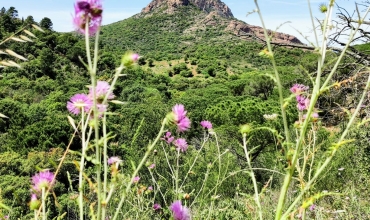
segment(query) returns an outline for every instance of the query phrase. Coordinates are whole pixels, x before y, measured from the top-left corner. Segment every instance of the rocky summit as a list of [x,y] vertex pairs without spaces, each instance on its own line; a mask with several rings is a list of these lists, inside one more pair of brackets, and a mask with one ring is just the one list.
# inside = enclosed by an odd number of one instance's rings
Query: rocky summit
[[[220,0],[153,0],[144,8],[142,10],[140,14],[142,16],[149,16],[153,13],[158,12],[170,14],[176,13],[181,6],[193,6],[204,12],[204,18],[199,19],[200,22],[195,22],[191,29],[195,30],[204,25],[208,26],[211,25],[221,25],[226,26],[225,31],[233,34],[245,40],[254,40],[263,41],[264,37],[264,32],[262,27],[248,24],[242,21],[235,19],[229,7]],[[273,43],[280,44],[302,44],[300,40],[295,36],[279,32],[276,32],[269,30],[268,33],[271,37]]]
[[181,6],[193,5],[205,12],[208,13],[215,11],[221,16],[224,17],[229,18],[233,18],[233,15],[230,9],[226,4],[219,0],[153,0],[149,5],[142,10],[142,13],[148,13],[162,7],[167,7],[167,10],[164,10],[168,13],[172,13],[177,10],[175,9]]

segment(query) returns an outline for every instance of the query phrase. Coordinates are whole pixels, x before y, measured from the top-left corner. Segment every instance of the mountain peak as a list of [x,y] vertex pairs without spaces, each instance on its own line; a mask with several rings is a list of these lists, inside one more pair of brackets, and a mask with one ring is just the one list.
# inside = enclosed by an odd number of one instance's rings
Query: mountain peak
[[233,18],[233,15],[229,7],[224,3],[220,0],[152,0],[142,11],[143,14],[148,13],[153,11],[158,8],[165,7],[167,6],[169,8],[165,11],[168,13],[171,13],[175,11],[178,7],[182,6],[193,5],[200,9],[201,10],[206,12],[209,13],[214,11],[218,13],[220,16],[228,18]]

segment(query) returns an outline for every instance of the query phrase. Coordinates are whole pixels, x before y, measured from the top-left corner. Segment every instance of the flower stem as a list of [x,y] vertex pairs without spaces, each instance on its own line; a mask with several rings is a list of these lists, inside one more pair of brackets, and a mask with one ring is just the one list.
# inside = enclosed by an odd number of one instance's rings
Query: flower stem
[[146,161],[156,144],[160,139],[164,131],[164,129],[167,123],[167,119],[165,118],[162,123],[161,129],[160,130],[156,138],[150,146],[148,146],[148,148],[144,156],[139,164],[135,170],[132,174],[130,182],[127,185],[126,190],[122,192],[121,197],[121,199],[117,207],[114,215],[112,220],[116,220],[119,214],[121,208],[125,200],[126,196],[130,190],[134,179],[137,174]]
[[258,208],[259,219],[262,220],[263,220],[262,214],[262,210],[261,205],[259,200],[259,196],[257,182],[255,178],[254,172],[252,168],[251,162],[247,147],[246,135],[244,132],[243,137],[243,147],[246,157],[247,161],[250,171],[249,173],[252,179],[253,185],[255,192],[255,198],[254,198]]
[[44,220],[48,219],[46,217],[46,201],[45,203],[46,198],[45,191],[45,187],[42,187],[42,210],[43,214],[42,219]]

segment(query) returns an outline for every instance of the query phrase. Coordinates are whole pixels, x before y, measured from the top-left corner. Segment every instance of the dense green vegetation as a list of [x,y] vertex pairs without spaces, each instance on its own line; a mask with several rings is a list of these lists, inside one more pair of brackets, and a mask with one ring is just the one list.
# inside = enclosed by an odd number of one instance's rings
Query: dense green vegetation
[[[119,155],[126,161],[139,161],[146,146],[157,134],[161,121],[175,103],[181,103],[185,105],[192,123],[192,129],[183,135],[194,149],[198,147],[204,131],[198,123],[203,120],[211,121],[218,136],[221,151],[230,150],[224,162],[231,163],[223,172],[236,172],[246,167],[246,161],[240,158],[244,150],[240,147],[241,137],[238,126],[248,123],[252,126],[269,126],[281,133],[282,123],[266,120],[262,115],[279,113],[278,93],[271,78],[272,69],[269,59],[257,54],[264,48],[259,42],[242,40],[224,31],[223,18],[219,18],[221,25],[208,26],[195,22],[205,14],[192,6],[180,8],[178,13],[170,14],[157,13],[146,17],[137,16],[103,27],[98,74],[100,80],[110,80],[122,54],[128,50],[138,52],[143,58],[135,68],[124,70],[125,77],[120,78],[114,91],[117,99],[128,103],[124,105],[111,105],[110,111],[117,114],[108,118],[109,131],[115,135],[111,142],[109,155]],[[15,51],[28,59],[20,69],[11,67],[0,70],[0,112],[10,118],[0,118],[0,201],[12,208],[10,215],[15,218],[29,219],[30,215],[25,201],[29,201],[29,177],[37,170],[56,167],[58,161],[71,140],[74,129],[68,124],[66,103],[73,94],[86,91],[89,78],[81,61],[85,58],[84,41],[76,33],[58,33],[53,31],[51,19],[45,18],[38,23],[46,32],[35,32],[37,39],[33,42],[22,43],[10,41],[1,46]],[[365,140],[367,136],[366,132],[354,131],[352,135],[360,140],[357,144],[364,146],[342,154],[322,181],[317,186],[318,190],[338,190],[347,194],[350,187],[367,181],[369,145]],[[285,98],[290,96],[289,88],[295,83],[311,84],[306,72],[313,75],[316,58],[311,52],[280,47],[275,47],[275,52],[278,68],[281,75]],[[225,219],[239,219],[246,214],[249,218],[253,218],[244,204],[250,202],[252,196],[240,196],[252,192],[251,182],[243,175],[235,175],[220,188],[219,193],[223,198],[217,205],[220,209],[230,205],[225,202],[233,199],[234,211],[215,212],[213,217],[221,216]],[[269,131],[254,131],[249,147],[254,148],[253,161],[256,167],[263,169],[279,160],[279,171],[284,172],[286,158],[282,147]],[[73,163],[75,155],[71,154],[64,165],[54,192],[58,196],[57,205],[50,212],[54,215],[66,212],[72,220],[76,214],[76,203],[71,199],[78,189],[72,183],[78,172]],[[24,20],[19,18],[15,8],[0,10],[0,37],[6,38],[25,25],[35,23],[31,15]],[[322,144],[319,155],[324,157],[331,138],[335,136],[319,124],[317,141]],[[322,117],[331,117],[329,110],[345,91],[341,90],[339,94],[327,96],[319,101],[323,107]],[[341,162],[347,155],[351,156],[361,170],[362,178],[346,183],[358,171],[352,166]],[[357,201],[335,201],[338,197],[333,196],[332,200],[324,201],[322,207],[333,205],[338,210]],[[291,102],[287,107],[289,124],[293,124],[299,116],[295,104]],[[211,142],[200,163],[205,164],[211,160],[215,150],[215,143]],[[261,188],[269,181],[270,173],[255,171]],[[201,185],[203,175],[194,175],[187,187],[191,192],[193,185]],[[360,205],[352,214],[356,219],[361,213],[369,217],[369,210]],[[337,80],[344,80],[349,69],[343,68],[337,74]],[[78,138],[73,138],[71,150],[79,150],[81,144]],[[341,180],[336,177],[338,167],[346,167]],[[206,173],[206,167],[196,166],[193,173]],[[149,172],[144,170],[142,174],[143,181],[150,180]],[[339,121],[333,122],[322,120],[330,125],[341,125]],[[356,196],[363,188],[351,190]],[[7,55],[1,54],[0,60],[10,59]],[[278,190],[278,180],[270,184]],[[214,182],[217,177],[212,173],[209,178]],[[266,201],[267,206],[274,202],[272,198]],[[132,169],[129,162],[123,168]],[[194,152],[189,154],[189,158],[196,157]],[[196,23],[199,27],[189,30]],[[6,212],[0,212],[0,219]],[[162,215],[168,219],[168,212]],[[327,184],[334,181],[338,184]],[[327,69],[332,65],[329,61]],[[361,196],[357,199],[363,201]]]

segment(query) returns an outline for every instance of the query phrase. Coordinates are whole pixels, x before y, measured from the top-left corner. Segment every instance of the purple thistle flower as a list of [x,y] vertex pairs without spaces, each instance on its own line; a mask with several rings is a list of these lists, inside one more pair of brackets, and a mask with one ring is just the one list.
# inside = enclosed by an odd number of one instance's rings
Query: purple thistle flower
[[111,157],[110,157],[107,162],[109,164],[107,165],[112,165],[113,164],[121,161],[121,159],[119,157],[115,156]]
[[180,200],[177,200],[171,204],[170,209],[172,212],[174,220],[191,220],[190,211],[187,207],[183,206],[182,205]]
[[290,91],[293,93],[298,95],[299,94],[309,89],[309,87],[302,84],[294,84],[293,87],[290,88]]
[[190,123],[191,125],[190,119],[186,117],[186,114],[187,112],[182,104],[177,104],[172,108],[172,112],[174,116],[174,120],[176,125],[177,125],[178,129],[180,132],[188,130],[190,127]]
[[89,28],[89,33],[90,35],[94,35],[98,30],[101,24],[102,20],[102,11],[103,11],[102,7],[101,0],[78,0],[74,6],[75,10],[75,14],[73,20],[76,30],[82,34],[85,34],[85,28],[87,24]]
[[200,124],[204,129],[212,129],[212,123],[209,121],[203,120],[205,121],[201,121]]
[[160,204],[157,204],[157,203],[153,205],[153,209],[156,210],[162,209],[161,208]]
[[133,183],[138,183],[140,179],[140,178],[141,177],[137,176],[133,178]]
[[160,139],[165,141],[169,144],[175,139],[173,138],[175,137],[171,136],[171,132],[166,132],[165,136],[162,138]]
[[309,99],[303,96],[297,95],[296,97],[297,103],[297,107],[299,111],[302,111],[307,109],[309,105],[310,101]]
[[315,203],[314,205],[313,203],[309,208],[310,211],[314,211],[314,210],[316,207]]
[[48,170],[35,174],[32,178],[32,185],[33,183],[32,189],[36,192],[41,192],[43,187],[44,188],[47,189],[51,188],[54,184],[54,179],[55,175],[51,172]]
[[149,191],[153,191],[153,187],[151,186],[149,186],[147,190]]
[[[97,86],[96,84],[95,90],[96,94],[95,95],[98,102],[99,103],[101,103],[104,99],[105,97],[108,93],[110,89],[110,86],[108,82],[104,81],[97,81]],[[93,92],[92,88],[90,88],[89,93],[89,95],[88,95],[91,100],[93,100]],[[108,96],[108,100],[110,100],[114,98],[115,97],[113,93],[111,92]]]
[[69,99],[71,100],[67,102],[67,110],[73,114],[78,115],[81,111],[83,107],[85,113],[89,112],[92,106],[92,102],[86,94],[76,94]]
[[154,169],[156,165],[154,163],[150,165],[149,168],[150,169]]
[[174,141],[174,146],[175,144],[176,148],[182,152],[185,152],[187,150],[188,146],[188,145],[185,139],[184,138],[180,138]]

